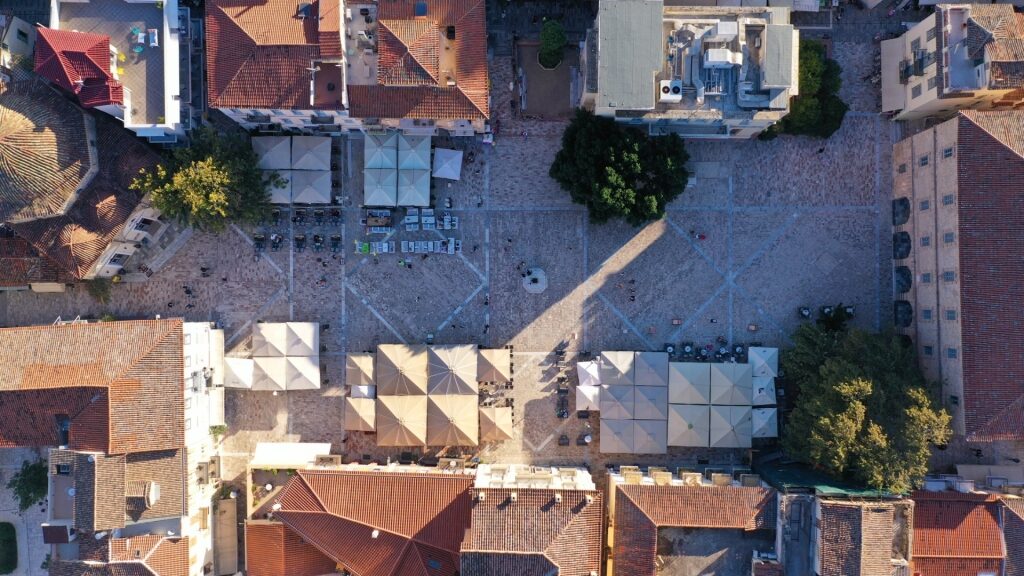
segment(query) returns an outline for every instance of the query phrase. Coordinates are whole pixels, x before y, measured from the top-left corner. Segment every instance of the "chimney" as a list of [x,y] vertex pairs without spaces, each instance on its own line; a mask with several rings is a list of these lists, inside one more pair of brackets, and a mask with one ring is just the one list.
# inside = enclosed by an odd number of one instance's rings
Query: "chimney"
[[160,499],[160,489],[159,484],[151,481],[132,481],[127,483],[125,490],[125,494],[126,498],[140,504],[139,508],[144,509],[150,509]]

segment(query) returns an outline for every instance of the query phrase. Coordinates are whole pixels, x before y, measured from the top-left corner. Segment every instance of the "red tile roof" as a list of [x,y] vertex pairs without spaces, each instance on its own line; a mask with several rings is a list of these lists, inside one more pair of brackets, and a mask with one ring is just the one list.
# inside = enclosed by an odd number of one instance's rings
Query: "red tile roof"
[[892,568],[895,506],[891,503],[881,502],[843,502],[820,500],[819,528],[820,540],[818,545],[821,565],[820,576],[870,576],[891,572]]
[[777,498],[774,489],[745,487],[626,485],[618,484],[615,488],[613,530],[614,546],[612,554],[616,574],[627,574],[633,576],[652,576],[656,575],[657,530],[663,527],[756,530],[776,528]]
[[932,492],[918,491],[911,495],[915,503],[913,525],[913,571],[921,576],[956,576],[973,575],[980,571],[994,569],[999,574],[1005,555],[1005,547],[999,519],[1000,513],[998,498],[984,494],[966,494],[955,492]]
[[1024,439],[1024,362],[1024,333],[1020,320],[1020,302],[1024,301],[1024,261],[1019,257],[1024,251],[1024,183],[1024,111],[962,111],[958,120],[959,224],[962,357],[965,423],[968,440],[979,441]]
[[[400,576],[420,574],[435,576],[451,576],[457,572],[459,547],[469,525],[471,505],[469,489],[473,481],[472,477],[429,474],[333,471],[300,471],[286,484],[278,499],[281,507],[274,515],[286,526],[329,557],[358,576]],[[272,558],[263,563],[268,566],[281,565]]]
[[69,448],[116,454],[181,448],[184,440],[184,424],[182,326],[181,320],[156,320],[82,324],[0,329],[0,422],[0,447],[31,446],[57,446],[60,442],[57,426],[57,415],[64,415],[70,418]]
[[90,558],[90,562],[56,560],[51,562],[49,570],[50,576],[189,576],[189,539],[180,537],[167,537],[152,535],[142,535],[129,538],[111,538],[100,558]]
[[110,36],[41,27],[37,28],[38,33],[35,51],[35,69],[36,73],[75,95],[83,106],[92,107],[123,103],[123,87],[111,74]]
[[1004,536],[1007,551],[1006,566],[1006,576],[1024,576],[1024,500],[1017,498],[1007,498],[1003,500],[1005,506],[1003,518],[1004,524]]
[[246,544],[246,571],[249,576],[318,576],[335,571],[336,563],[281,523],[260,521],[246,522],[245,530]]
[[[593,572],[601,573],[603,508],[601,495],[598,491],[530,489],[478,489],[473,492],[484,494],[484,500],[474,499],[471,526],[461,547],[461,576],[546,576],[556,569],[561,576],[588,576]],[[511,493],[516,493],[517,502],[511,503]],[[561,502],[555,500],[555,493],[560,494]]]
[[62,283],[74,281],[74,277],[64,271],[47,258],[34,249],[28,241],[17,236],[7,237],[0,236],[0,286],[7,287],[23,287],[35,283]]

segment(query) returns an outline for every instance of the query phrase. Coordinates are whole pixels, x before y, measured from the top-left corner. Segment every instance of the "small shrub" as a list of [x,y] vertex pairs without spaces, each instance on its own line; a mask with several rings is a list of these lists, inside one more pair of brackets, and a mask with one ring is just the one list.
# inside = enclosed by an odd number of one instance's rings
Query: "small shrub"
[[539,63],[545,68],[556,68],[561,62],[563,57],[564,49],[567,40],[562,26],[557,20],[547,20],[543,23],[540,35]]
[[226,425],[214,425],[210,427],[210,434],[215,440],[222,436],[226,433],[228,429]]
[[111,298],[111,281],[106,278],[94,278],[94,279],[86,281],[86,287],[89,294],[93,299],[102,304],[108,304]]

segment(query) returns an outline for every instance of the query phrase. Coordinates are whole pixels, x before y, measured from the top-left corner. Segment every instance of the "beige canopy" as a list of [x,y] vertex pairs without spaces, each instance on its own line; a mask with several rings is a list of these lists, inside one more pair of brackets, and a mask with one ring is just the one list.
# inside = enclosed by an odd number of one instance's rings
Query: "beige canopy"
[[633,454],[663,454],[667,452],[667,425],[665,420],[634,420]]
[[750,364],[730,363],[711,363],[711,404],[723,405],[750,406],[752,399],[752,372]]
[[263,170],[278,170],[289,169],[291,166],[291,141],[289,137],[285,136],[260,136],[251,138],[252,147],[257,157],[257,167]]
[[632,385],[634,382],[634,360],[635,352],[613,351],[601,352],[598,362],[599,362],[600,381],[602,385]]
[[749,364],[751,365],[754,377],[770,377],[774,378],[778,375],[779,353],[777,348],[754,347],[750,347],[748,351]]
[[423,345],[381,344],[378,348],[376,356],[376,368],[375,373],[379,395],[425,395],[427,391],[427,347]]
[[285,352],[287,356],[319,356],[319,324],[310,322],[285,322],[286,330],[286,343]]
[[291,168],[295,170],[312,171],[330,171],[331,140],[330,136],[292,136],[291,141]]
[[511,355],[508,349],[503,348],[499,349],[480,349],[477,370],[477,382],[494,382],[503,383],[511,381]]
[[375,400],[368,398],[363,398],[347,397],[345,400],[345,407],[344,426],[345,430],[371,432],[375,430]]
[[285,358],[286,362],[286,389],[291,390],[306,390],[319,389],[321,380],[319,362],[317,358],[308,356],[290,356]]
[[511,439],[513,435],[512,407],[479,407],[480,442],[493,442]]
[[634,380],[636,385],[641,386],[657,386],[668,387],[668,369],[669,361],[668,354],[664,352],[635,352],[634,371]]
[[253,357],[278,357],[285,356],[287,352],[288,332],[287,323],[281,323],[273,322],[271,323],[254,323],[252,326],[252,353]]
[[593,361],[586,361],[582,362],[577,362],[577,377],[579,386],[589,386],[596,387],[600,385],[600,373],[597,363]]
[[668,402],[668,388],[663,386],[634,386],[634,418],[638,420],[666,420],[667,416]]
[[257,357],[253,359],[254,363],[253,379],[252,390],[275,391],[283,391],[287,389],[288,369],[287,359],[283,357]]
[[680,362],[670,362],[669,367],[669,401],[674,404],[709,404],[711,397],[710,391],[711,379],[710,364],[706,363]]
[[427,352],[428,366],[428,381],[427,390],[430,395],[443,394],[475,395],[479,392],[477,382],[478,356],[476,347],[471,345],[437,345],[429,347]]
[[576,404],[575,408],[577,411],[588,410],[600,410],[600,387],[589,385],[578,385],[576,388]]
[[634,392],[633,387],[619,386],[606,386],[602,385],[600,395],[600,410],[602,419],[632,419],[634,416]]
[[633,453],[634,420],[624,419],[610,419],[602,417],[600,421],[600,453]]
[[713,405],[710,409],[710,448],[750,448],[752,431],[751,410],[750,406],[717,406]]
[[378,396],[376,406],[377,446],[426,446],[427,413],[427,396]]
[[346,384],[350,386],[371,385],[375,385],[374,372],[374,355],[370,353],[349,353],[346,357]]
[[476,446],[478,442],[478,397],[474,395],[465,395],[446,394],[427,396],[427,446]]
[[669,406],[668,425],[668,446],[705,447],[709,446],[710,420],[710,407],[706,405],[678,405],[674,404]]

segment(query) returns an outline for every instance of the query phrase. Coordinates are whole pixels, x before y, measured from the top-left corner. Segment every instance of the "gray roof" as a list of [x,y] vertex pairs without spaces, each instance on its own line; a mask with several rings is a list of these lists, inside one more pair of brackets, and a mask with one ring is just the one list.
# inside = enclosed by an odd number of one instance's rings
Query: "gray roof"
[[599,52],[598,57],[598,108],[613,108],[626,110],[653,109],[655,104],[655,75],[662,67],[663,53],[662,36],[663,2],[659,0],[605,0],[600,3],[598,19]]
[[763,70],[765,87],[783,88],[791,86],[794,80],[792,76],[793,62],[793,41],[794,29],[792,25],[784,24],[770,24],[766,26],[764,66]]

